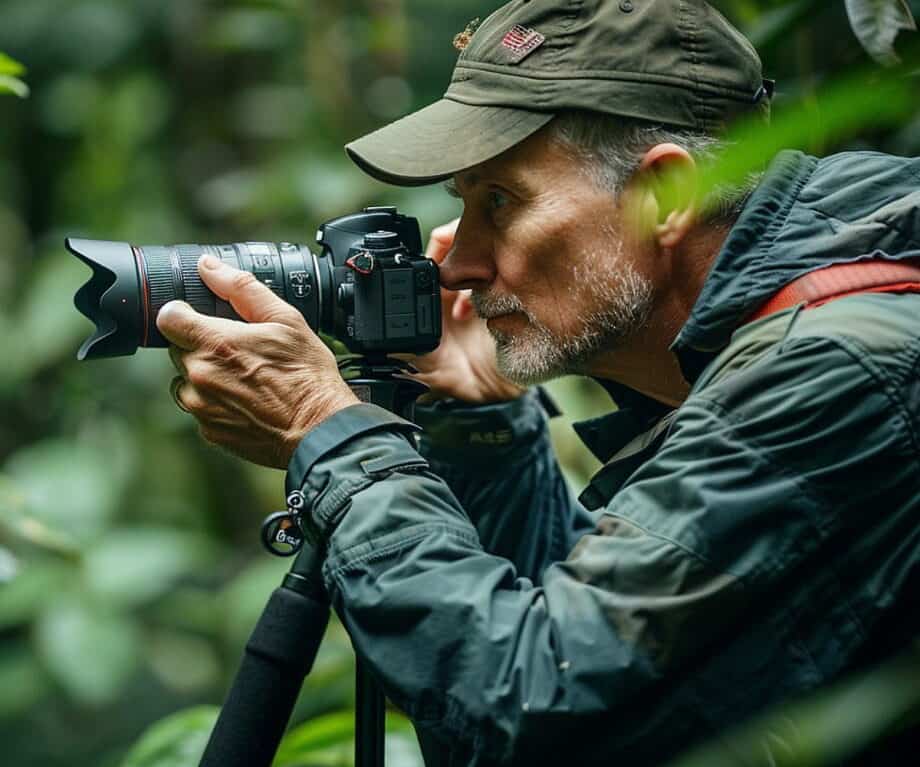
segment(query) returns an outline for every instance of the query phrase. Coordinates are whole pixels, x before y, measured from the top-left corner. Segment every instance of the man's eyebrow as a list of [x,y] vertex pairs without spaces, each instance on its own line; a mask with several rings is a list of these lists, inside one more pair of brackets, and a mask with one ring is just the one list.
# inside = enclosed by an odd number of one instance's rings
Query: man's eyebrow
[[479,172],[470,171],[466,171],[457,175],[445,182],[445,188],[450,195],[457,197],[463,197],[459,190],[458,179],[463,186],[468,188],[474,186],[482,180]]

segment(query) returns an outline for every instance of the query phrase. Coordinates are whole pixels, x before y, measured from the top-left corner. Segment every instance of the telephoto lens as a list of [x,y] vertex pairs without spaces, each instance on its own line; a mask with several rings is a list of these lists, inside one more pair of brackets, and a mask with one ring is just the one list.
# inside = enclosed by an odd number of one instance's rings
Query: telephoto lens
[[198,275],[197,262],[202,255],[210,254],[238,269],[251,272],[278,295],[299,309],[311,327],[319,328],[320,293],[317,276],[319,267],[305,246],[257,242],[216,245],[133,246],[127,243],[67,238],[66,247],[93,269],[92,277],[75,295],[75,306],[97,324],[96,331],[79,349],[78,359],[133,354],[138,347],[165,347],[169,344],[156,328],[156,316],[165,304],[175,299],[184,300],[201,314],[239,319],[231,306],[208,289]]
[[317,232],[320,254],[314,254],[304,245],[290,243],[252,242],[212,245],[135,246],[128,243],[68,238],[65,246],[92,269],[91,278],[75,293],[75,306],[96,325],[94,333],[83,343],[77,355],[79,360],[133,354],[138,347],[167,347],[168,343],[155,326],[158,312],[169,300],[184,300],[202,314],[240,320],[230,304],[210,291],[198,275],[197,262],[207,253],[238,269],[249,272],[302,314],[310,328],[336,338],[357,354],[380,355],[398,352],[421,353],[434,349],[440,341],[440,291],[437,266],[423,256],[418,220],[398,213],[394,207],[373,207],[324,223]]

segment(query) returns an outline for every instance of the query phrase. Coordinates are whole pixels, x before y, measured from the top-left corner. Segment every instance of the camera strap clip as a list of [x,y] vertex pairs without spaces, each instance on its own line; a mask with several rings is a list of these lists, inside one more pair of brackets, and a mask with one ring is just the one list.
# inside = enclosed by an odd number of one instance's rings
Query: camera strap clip
[[288,557],[297,554],[303,546],[307,536],[301,521],[301,516],[305,503],[305,497],[301,491],[295,489],[286,497],[287,509],[270,514],[263,522],[261,527],[260,538],[263,545],[271,554],[282,557]]

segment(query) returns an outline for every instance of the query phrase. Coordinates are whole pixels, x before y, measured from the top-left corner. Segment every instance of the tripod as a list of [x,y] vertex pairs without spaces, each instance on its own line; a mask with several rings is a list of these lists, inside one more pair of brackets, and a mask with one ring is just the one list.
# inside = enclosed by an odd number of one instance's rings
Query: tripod
[[[329,607],[320,573],[323,555],[312,546],[304,546],[298,553],[292,567],[272,594],[248,641],[241,664],[203,754],[199,767],[270,767],[304,680],[311,669],[328,623]],[[387,358],[352,357],[339,361],[340,370],[359,399],[378,405],[408,419],[412,418],[415,401],[426,389],[425,385],[402,376],[413,369],[408,364]],[[379,686],[358,657],[356,664],[355,767],[384,767],[385,701]]]

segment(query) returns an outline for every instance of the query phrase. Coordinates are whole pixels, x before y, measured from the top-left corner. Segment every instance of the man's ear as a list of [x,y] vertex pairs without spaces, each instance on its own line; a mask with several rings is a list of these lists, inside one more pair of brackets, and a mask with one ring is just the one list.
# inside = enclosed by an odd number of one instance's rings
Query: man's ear
[[697,167],[692,157],[684,148],[672,143],[663,143],[650,148],[644,156],[634,179],[639,188],[645,212],[645,236],[656,241],[660,248],[674,248],[681,242],[696,222],[698,211],[696,203]]

